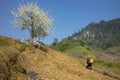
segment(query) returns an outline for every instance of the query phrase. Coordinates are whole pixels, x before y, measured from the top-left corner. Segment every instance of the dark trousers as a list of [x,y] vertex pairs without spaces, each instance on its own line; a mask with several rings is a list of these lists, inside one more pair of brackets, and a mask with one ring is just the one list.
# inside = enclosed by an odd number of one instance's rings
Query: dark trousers
[[87,63],[87,67],[88,69],[92,69],[92,63]]

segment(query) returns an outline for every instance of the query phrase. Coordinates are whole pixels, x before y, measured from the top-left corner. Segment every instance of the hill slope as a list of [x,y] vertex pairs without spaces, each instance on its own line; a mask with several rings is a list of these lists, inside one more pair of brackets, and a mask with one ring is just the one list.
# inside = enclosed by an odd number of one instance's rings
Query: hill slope
[[28,44],[24,44],[14,39],[1,36],[0,37],[0,79],[3,80],[33,80],[31,79],[40,80],[116,80],[120,79],[119,77],[115,77],[107,74],[108,73],[100,72],[96,67],[96,71],[92,70],[89,70],[85,68],[85,62],[79,59],[75,59],[67,55],[63,54],[62,53],[49,48],[42,45],[43,46],[47,49],[45,50],[42,48],[38,49]]
[[98,23],[92,23],[88,24],[85,28],[80,31],[77,32],[73,34],[67,38],[64,39],[60,42],[55,44],[55,42],[53,43],[53,47],[61,51],[64,51],[69,48],[70,49],[72,49],[74,45],[75,46],[79,46],[79,45],[83,46],[85,45],[90,46],[90,47],[95,49],[98,50],[100,49],[105,50],[111,47],[116,47],[120,46],[120,18],[116,18],[118,19],[108,20],[110,21],[105,21],[103,20]]
[[103,20],[98,23],[91,23],[88,25],[83,29],[81,31],[74,34],[70,37],[69,38],[70,40],[74,40],[78,42],[79,41],[81,41],[79,40],[83,41],[83,43],[92,47],[94,48],[98,47],[96,48],[106,49],[110,47],[115,47],[113,46],[117,47],[115,46],[120,46],[120,18],[116,18],[118,19],[108,20],[110,21],[105,21]]

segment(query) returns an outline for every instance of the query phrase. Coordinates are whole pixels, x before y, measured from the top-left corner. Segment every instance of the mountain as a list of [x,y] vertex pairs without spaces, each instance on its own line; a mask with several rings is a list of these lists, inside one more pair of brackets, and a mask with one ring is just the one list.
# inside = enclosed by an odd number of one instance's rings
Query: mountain
[[82,46],[86,45],[96,50],[105,50],[111,47],[115,47],[120,46],[120,18],[116,18],[118,19],[108,20],[110,21],[105,21],[103,20],[98,23],[93,22],[87,25],[86,27],[79,31],[74,33],[74,34],[71,35],[73,36],[70,36],[64,39],[60,42],[58,43],[57,41],[57,44],[54,40],[52,47],[58,50],[63,51],[64,51],[69,48],[70,49],[74,48],[73,47],[81,45]]
[[94,48],[97,48],[95,47],[102,49],[106,49],[110,47],[113,47],[120,46],[120,18],[116,18],[118,19],[108,20],[110,21],[105,21],[103,20],[98,23],[91,23],[85,27],[85,28],[78,32],[73,34],[73,35],[68,38],[69,39],[73,41],[80,42],[81,40],[81,42]]
[[[5,36],[0,36],[0,80],[118,80],[120,79],[119,74],[117,74],[120,71],[118,70],[114,69],[114,71],[116,70],[116,74],[112,72],[110,70],[109,72],[105,69],[102,67],[96,65],[96,67],[94,67],[94,70],[89,70],[85,68],[86,63],[85,62],[85,61],[81,59],[77,59],[69,56],[63,53],[52,49],[45,45],[41,45],[40,49],[36,48],[29,44],[23,43],[19,41],[12,38],[4,37]],[[104,70],[101,69],[103,68]]]

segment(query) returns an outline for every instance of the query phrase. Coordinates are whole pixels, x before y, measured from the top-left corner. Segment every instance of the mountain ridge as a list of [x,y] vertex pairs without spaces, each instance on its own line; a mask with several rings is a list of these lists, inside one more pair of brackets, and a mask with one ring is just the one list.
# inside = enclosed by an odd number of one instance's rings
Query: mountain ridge
[[94,49],[97,50],[104,50],[108,49],[112,47],[120,47],[120,18],[116,18],[118,19],[114,19],[107,21],[101,20],[100,22],[96,23],[95,22],[93,23],[88,24],[88,25],[81,30],[72,34],[72,35],[66,38],[62,39],[63,40],[59,42],[55,40],[51,46],[56,49],[61,51],[65,51],[67,49],[71,49],[76,46],[76,47],[80,45],[83,46],[89,46],[89,47]]
[[70,40],[76,40],[74,41],[81,40],[86,44],[90,46],[98,47],[103,49],[107,49],[107,48],[116,46],[120,46],[120,35],[119,37],[120,33],[120,18],[116,18],[118,19],[114,19],[107,21],[102,20],[98,23],[92,23],[88,24],[85,28],[69,37]]

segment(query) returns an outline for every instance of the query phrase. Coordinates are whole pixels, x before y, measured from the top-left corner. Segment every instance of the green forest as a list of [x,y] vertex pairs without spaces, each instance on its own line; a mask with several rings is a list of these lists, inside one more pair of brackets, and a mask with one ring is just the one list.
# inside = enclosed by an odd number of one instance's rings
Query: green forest
[[51,46],[56,49],[61,51],[65,51],[67,49],[71,49],[77,46],[89,46],[89,47],[94,49],[97,50],[105,50],[112,47],[116,47],[120,46],[120,18],[116,18],[118,19],[115,19],[107,21],[101,20],[101,21],[97,23],[93,22],[89,24],[85,27],[77,32],[76,32],[70,36],[66,38],[62,39],[62,41],[58,42],[57,38],[56,40],[55,38],[54,41]]

